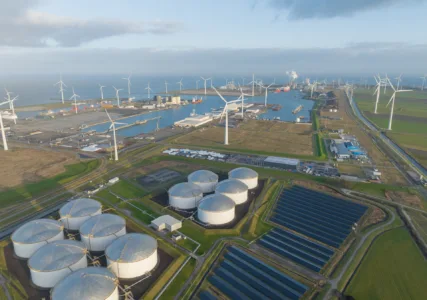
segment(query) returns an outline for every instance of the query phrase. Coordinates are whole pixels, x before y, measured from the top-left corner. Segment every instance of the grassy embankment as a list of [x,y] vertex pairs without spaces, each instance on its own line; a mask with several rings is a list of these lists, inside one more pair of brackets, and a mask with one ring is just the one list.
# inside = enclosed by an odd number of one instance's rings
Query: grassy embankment
[[320,107],[320,103],[319,101],[315,102],[315,103],[311,112],[312,123],[313,131],[315,132],[313,135],[315,154],[318,158],[322,159],[326,159],[327,157],[327,152],[324,141],[323,136],[320,130],[320,122],[318,116],[318,108]]

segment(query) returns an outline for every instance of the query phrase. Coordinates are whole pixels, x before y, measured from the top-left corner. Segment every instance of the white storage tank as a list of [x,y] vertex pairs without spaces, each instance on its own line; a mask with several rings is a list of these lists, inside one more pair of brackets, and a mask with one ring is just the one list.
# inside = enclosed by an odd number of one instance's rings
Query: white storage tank
[[104,251],[109,244],[117,238],[126,234],[126,224],[125,220],[121,217],[117,215],[111,214],[100,214],[92,217],[82,224],[80,228],[80,235],[82,241],[90,251]]
[[229,179],[222,181],[216,186],[215,193],[220,194],[222,194],[230,198],[234,201],[236,205],[242,204],[248,200],[248,186],[241,181],[236,179]]
[[111,271],[106,268],[100,267],[88,267],[76,271],[66,277],[56,284],[51,293],[51,300],[84,300],[89,299],[93,300],[97,299],[108,300],[119,300],[119,292],[118,287],[119,283],[117,278]]
[[124,279],[137,278],[153,270],[156,266],[158,261],[157,248],[157,240],[147,234],[132,233],[131,234],[127,234],[117,239],[110,244],[105,251],[108,267],[117,277]]
[[189,175],[188,178],[188,182],[194,183],[195,184],[199,186],[203,193],[209,193],[214,191],[216,186],[218,182],[218,175],[208,170],[197,170]]
[[214,225],[219,225],[226,224],[232,221],[235,217],[235,205],[234,201],[230,198],[222,194],[212,194],[214,195],[209,195],[203,198],[199,204],[197,214],[199,220],[204,223]]
[[203,193],[199,186],[193,183],[183,182],[185,183],[180,183],[175,185],[169,189],[168,193],[169,197],[169,205],[176,208],[183,209],[192,209],[196,208],[198,203],[203,197]]
[[28,265],[32,281],[37,287],[44,288],[51,288],[56,285],[56,283],[74,271],[87,267],[87,257],[86,259],[87,250],[84,244],[78,241],[72,240],[64,240],[60,241],[55,241],[40,248],[32,255],[28,261]]
[[55,220],[49,219],[40,219],[31,221],[23,225],[16,230],[14,232],[11,237],[12,243],[13,241],[14,252],[17,257],[26,259],[30,257],[40,248],[45,245],[51,242],[64,239],[63,226],[60,222]]
[[86,198],[81,198],[79,199],[73,200],[62,206],[59,212],[61,222],[62,222],[67,229],[77,231],[84,222],[92,216],[102,214],[102,208],[101,203],[95,200]]
[[255,171],[251,169],[245,167],[241,167],[232,170],[228,173],[229,179],[236,179],[241,181],[247,185],[249,189],[257,188],[258,184],[258,173]]

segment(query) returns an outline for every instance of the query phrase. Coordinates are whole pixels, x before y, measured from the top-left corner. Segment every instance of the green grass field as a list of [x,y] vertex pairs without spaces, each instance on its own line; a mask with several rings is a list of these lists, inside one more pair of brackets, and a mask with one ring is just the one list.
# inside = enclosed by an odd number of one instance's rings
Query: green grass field
[[357,299],[385,299],[389,300],[398,299],[425,299],[427,294],[427,286],[424,281],[427,277],[427,262],[422,255],[420,251],[408,232],[405,228],[401,227],[387,232],[378,237],[368,252],[357,272],[345,292],[346,295],[350,295]]

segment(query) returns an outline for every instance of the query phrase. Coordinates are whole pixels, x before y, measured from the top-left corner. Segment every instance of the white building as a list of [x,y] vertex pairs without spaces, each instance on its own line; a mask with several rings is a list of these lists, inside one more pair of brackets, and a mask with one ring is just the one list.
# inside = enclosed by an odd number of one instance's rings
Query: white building
[[111,179],[107,182],[111,185],[112,185],[118,182],[119,182],[119,178],[117,177],[115,177]]
[[165,229],[171,232],[172,232],[181,228],[182,226],[182,222],[174,218],[169,215],[164,215],[159,217],[151,222],[151,225],[155,230],[160,231],[165,230]]
[[178,121],[174,123],[174,126],[181,127],[198,127],[208,123],[212,121],[213,119],[211,116],[207,115],[198,115],[194,116],[186,118],[183,120]]

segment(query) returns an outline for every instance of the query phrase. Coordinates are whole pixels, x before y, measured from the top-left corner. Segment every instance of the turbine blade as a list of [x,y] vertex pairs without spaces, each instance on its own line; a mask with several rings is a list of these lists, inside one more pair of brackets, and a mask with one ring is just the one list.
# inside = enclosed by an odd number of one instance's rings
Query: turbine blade
[[113,121],[110,116],[106,108],[105,111],[110,121],[113,122]]

